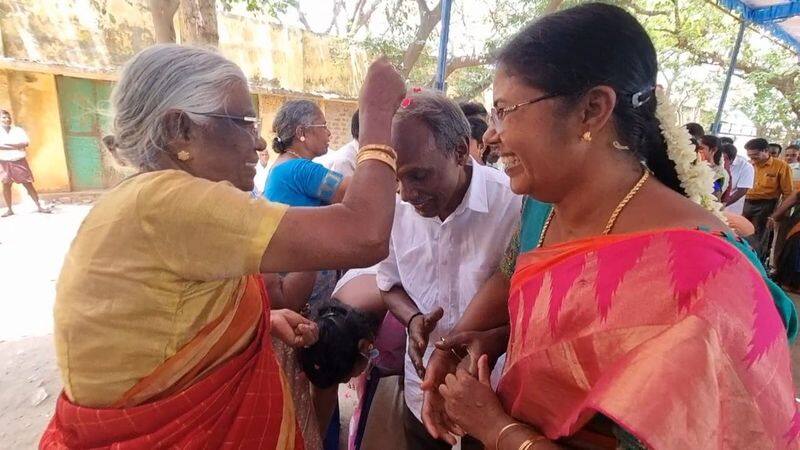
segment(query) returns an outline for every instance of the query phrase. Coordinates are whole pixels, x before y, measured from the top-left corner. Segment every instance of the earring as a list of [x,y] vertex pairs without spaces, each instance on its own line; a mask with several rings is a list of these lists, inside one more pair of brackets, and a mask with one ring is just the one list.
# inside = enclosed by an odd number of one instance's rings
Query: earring
[[301,136],[299,140],[302,142],[305,142],[306,138],[303,136]]
[[615,140],[615,141],[612,142],[612,145],[615,149],[620,150],[630,150],[630,147],[625,145],[620,144],[619,142]]
[[592,140],[592,136],[590,131],[586,131],[581,137],[582,140],[586,142],[591,142]]
[[187,161],[191,159],[191,155],[189,151],[182,150],[177,153],[177,156],[180,161]]

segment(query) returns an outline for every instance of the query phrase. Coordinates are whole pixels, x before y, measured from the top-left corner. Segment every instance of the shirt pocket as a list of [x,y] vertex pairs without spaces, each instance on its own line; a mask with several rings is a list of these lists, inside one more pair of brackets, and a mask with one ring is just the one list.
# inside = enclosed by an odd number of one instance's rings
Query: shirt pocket
[[778,178],[777,174],[769,173],[762,178],[763,187],[769,189],[773,189],[777,188],[778,184]]

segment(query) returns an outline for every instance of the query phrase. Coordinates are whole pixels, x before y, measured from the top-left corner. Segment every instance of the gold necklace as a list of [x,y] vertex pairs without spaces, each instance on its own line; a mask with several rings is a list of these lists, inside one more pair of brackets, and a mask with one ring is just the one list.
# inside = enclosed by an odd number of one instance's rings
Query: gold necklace
[[[644,173],[636,184],[620,202],[613,211],[607,223],[602,235],[606,235],[610,233],[614,226],[621,212],[629,202],[638,192],[647,180],[649,177],[649,170],[645,170]],[[543,226],[537,246],[537,248],[541,248],[554,215],[555,210],[553,206]]]
[[299,159],[305,159],[297,153],[292,150],[286,150],[285,154],[286,153],[292,155]]

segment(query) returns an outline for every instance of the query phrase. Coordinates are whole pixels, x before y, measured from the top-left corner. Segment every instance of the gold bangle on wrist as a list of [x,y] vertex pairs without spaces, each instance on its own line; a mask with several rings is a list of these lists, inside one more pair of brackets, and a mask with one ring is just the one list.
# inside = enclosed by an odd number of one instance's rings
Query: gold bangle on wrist
[[373,160],[382,162],[386,164],[391,167],[394,172],[397,172],[396,165],[396,159],[393,158],[385,153],[377,151],[371,150],[360,152],[357,158],[357,166],[368,160]]
[[374,144],[370,144],[364,146],[360,148],[358,153],[361,153],[363,151],[377,151],[382,152],[386,154],[395,159],[397,158],[396,151],[391,147],[387,145]]
[[536,444],[549,440],[545,436],[541,435],[536,436],[536,437],[528,439],[521,444],[518,450],[533,450]]
[[515,427],[519,426],[524,427],[524,426],[525,425],[520,422],[512,422],[502,428],[497,437],[496,442],[495,448],[498,449],[500,448],[500,443],[505,433]]

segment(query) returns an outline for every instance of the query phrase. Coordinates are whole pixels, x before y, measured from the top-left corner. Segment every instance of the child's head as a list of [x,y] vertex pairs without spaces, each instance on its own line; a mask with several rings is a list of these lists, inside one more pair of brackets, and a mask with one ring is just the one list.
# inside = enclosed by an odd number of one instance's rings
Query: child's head
[[373,347],[375,324],[368,315],[338,301],[332,299],[321,303],[312,309],[312,320],[316,322],[319,329],[319,339],[315,344],[307,348],[300,349],[299,358],[303,370],[311,383],[320,388],[327,388],[346,381],[362,372],[367,366],[369,361],[375,357]]

